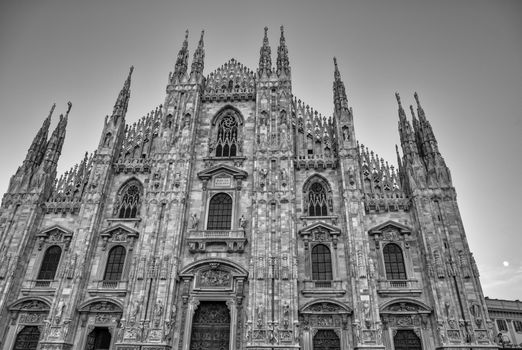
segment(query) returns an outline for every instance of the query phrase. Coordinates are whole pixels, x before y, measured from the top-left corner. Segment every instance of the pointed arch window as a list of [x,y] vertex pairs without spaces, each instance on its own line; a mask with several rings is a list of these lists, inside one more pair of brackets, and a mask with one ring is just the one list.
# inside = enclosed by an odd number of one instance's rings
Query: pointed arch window
[[142,188],[141,184],[136,180],[132,180],[123,186],[120,190],[119,196],[119,200],[116,207],[116,212],[119,218],[125,219],[134,218],[138,216],[139,211],[141,202]]
[[119,245],[112,248],[109,252],[104,277],[104,281],[117,281],[121,280],[126,254],[126,249],[122,246]]
[[328,216],[327,201],[327,193],[325,189],[321,183],[316,182],[311,185],[308,195],[309,208],[308,208],[309,216]]
[[331,254],[330,250],[325,244],[319,244],[314,246],[312,250],[312,280],[333,280],[332,267]]
[[209,204],[209,211],[207,225],[207,230],[227,230],[231,229],[232,211],[232,198],[227,194],[223,193],[219,193],[212,197]]
[[386,276],[388,280],[407,280],[404,259],[402,249],[398,245],[393,243],[389,243],[384,247],[383,252],[385,266]]
[[45,253],[42,262],[40,270],[38,274],[37,280],[53,280],[55,276],[59,263],[61,255],[62,249],[58,246],[55,245],[48,248]]
[[238,131],[239,126],[238,121],[235,115],[232,111],[227,111],[224,115],[219,122],[218,127],[216,145],[216,157],[235,157],[238,152]]

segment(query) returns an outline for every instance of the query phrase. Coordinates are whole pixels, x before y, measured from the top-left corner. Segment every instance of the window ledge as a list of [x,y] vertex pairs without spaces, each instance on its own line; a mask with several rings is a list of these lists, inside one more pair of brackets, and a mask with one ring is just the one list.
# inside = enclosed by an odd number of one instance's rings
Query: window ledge
[[207,251],[207,244],[218,244],[225,245],[227,252],[237,252],[242,253],[247,242],[245,230],[241,229],[239,230],[189,230],[188,233],[187,242],[189,246],[189,251],[192,253],[203,253]]
[[339,280],[304,280],[303,283],[303,289],[301,293],[305,296],[323,295],[338,296],[342,296],[346,294],[343,281]]
[[135,218],[108,218],[107,221],[112,222],[118,222],[116,221],[123,222],[140,222],[142,219],[139,217]]
[[407,280],[377,280],[377,293],[385,295],[420,295],[422,292],[422,288],[418,280],[411,279]]
[[128,285],[128,281],[124,280],[114,281],[102,280],[100,281],[94,281],[89,284],[88,292],[91,296],[100,295],[105,295],[109,294],[115,296],[125,296],[127,293]]
[[32,280],[24,283],[24,285],[21,290],[22,295],[39,295],[54,296],[56,288],[57,280]]

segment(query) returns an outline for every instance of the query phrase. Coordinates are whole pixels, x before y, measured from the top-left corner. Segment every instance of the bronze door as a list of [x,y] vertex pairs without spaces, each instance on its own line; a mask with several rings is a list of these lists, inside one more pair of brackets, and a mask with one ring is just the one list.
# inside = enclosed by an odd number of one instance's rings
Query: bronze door
[[395,350],[422,350],[421,342],[418,336],[411,330],[398,330],[394,338],[394,344]]
[[228,308],[224,302],[206,301],[201,301],[194,315],[191,336],[190,350],[229,350],[230,318],[230,313]]
[[332,330],[329,329],[325,330],[318,330],[313,339],[313,350],[340,350],[341,348],[340,344],[340,340],[336,333]]
[[15,343],[13,350],[36,350],[37,348],[40,335],[40,332],[37,326],[26,326],[19,332],[16,338]]

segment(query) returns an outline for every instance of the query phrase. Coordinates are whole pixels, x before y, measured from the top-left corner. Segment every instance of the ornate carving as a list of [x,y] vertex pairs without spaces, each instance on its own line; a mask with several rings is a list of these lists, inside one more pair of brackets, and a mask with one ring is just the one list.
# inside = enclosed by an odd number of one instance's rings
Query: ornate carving
[[217,269],[211,269],[200,272],[198,281],[199,281],[198,285],[201,287],[212,287],[210,288],[230,287],[232,279],[231,272]]

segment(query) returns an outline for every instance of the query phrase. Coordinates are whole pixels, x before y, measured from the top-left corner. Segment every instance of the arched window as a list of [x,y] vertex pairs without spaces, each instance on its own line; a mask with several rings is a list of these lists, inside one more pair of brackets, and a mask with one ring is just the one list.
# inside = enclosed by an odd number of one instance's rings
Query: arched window
[[37,326],[25,326],[17,335],[13,349],[14,350],[36,350],[38,346],[38,342],[40,337],[40,332]]
[[129,218],[136,218],[139,212],[141,200],[142,187],[140,183],[136,180],[132,180],[126,184],[120,189],[119,196],[119,201],[117,204],[116,209],[118,217],[126,219]]
[[209,204],[209,210],[207,226],[207,230],[227,230],[231,228],[232,210],[232,198],[228,195],[224,193],[220,193],[212,197]]
[[312,280],[333,280],[332,272],[332,268],[331,257],[330,249],[326,246],[322,244],[318,244],[312,248]]
[[232,111],[228,111],[230,112],[226,112],[219,122],[217,135],[216,146],[216,157],[233,157],[237,155],[238,143],[238,122],[236,117]]
[[389,243],[384,247],[383,252],[385,266],[386,276],[388,280],[403,280],[407,279],[406,274],[404,260],[401,248],[397,244]]
[[38,280],[53,280],[55,276],[57,270],[61,255],[62,249],[58,246],[51,246],[46,250],[37,279]]
[[321,183],[315,181],[310,187],[308,195],[309,209],[308,207],[309,216],[328,216],[327,203],[327,194],[325,189]]
[[103,281],[120,281],[122,274],[124,265],[126,253],[124,246],[114,246],[109,252]]

